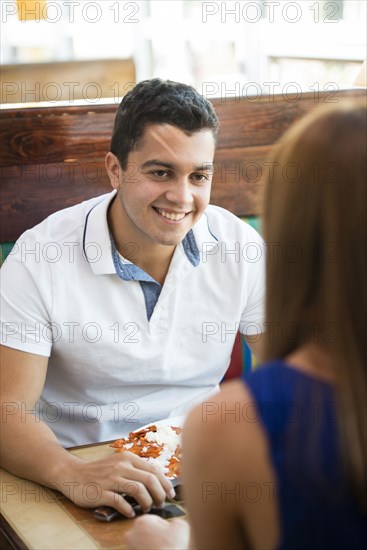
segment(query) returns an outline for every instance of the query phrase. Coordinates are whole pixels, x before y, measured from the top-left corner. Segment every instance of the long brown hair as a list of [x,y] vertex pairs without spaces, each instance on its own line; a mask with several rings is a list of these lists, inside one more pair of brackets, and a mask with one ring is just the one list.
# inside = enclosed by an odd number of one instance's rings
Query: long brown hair
[[367,111],[366,104],[354,103],[316,109],[292,127],[275,146],[265,187],[263,230],[268,249],[267,264],[267,297],[266,316],[269,329],[266,347],[266,358],[283,358],[304,344],[315,342],[328,352],[333,360],[336,396],[340,417],[340,438],[348,477],[363,509],[367,512],[367,349],[366,338],[367,284]]

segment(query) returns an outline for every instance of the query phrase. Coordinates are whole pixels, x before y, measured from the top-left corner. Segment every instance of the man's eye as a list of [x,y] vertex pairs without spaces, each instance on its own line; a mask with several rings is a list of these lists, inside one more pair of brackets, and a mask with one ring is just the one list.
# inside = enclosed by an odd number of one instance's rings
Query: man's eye
[[205,174],[195,174],[194,173],[193,178],[196,182],[203,183],[207,183],[205,182],[209,181],[209,177]]
[[150,173],[153,175],[159,177],[163,177],[169,174],[168,173],[166,170],[155,170]]

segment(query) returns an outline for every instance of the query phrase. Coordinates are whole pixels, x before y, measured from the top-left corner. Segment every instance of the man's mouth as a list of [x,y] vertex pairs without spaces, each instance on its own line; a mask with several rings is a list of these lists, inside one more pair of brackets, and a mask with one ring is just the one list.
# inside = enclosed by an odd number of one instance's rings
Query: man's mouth
[[183,219],[185,217],[187,213],[183,212],[172,212],[159,208],[153,207],[161,216],[171,221],[179,221]]

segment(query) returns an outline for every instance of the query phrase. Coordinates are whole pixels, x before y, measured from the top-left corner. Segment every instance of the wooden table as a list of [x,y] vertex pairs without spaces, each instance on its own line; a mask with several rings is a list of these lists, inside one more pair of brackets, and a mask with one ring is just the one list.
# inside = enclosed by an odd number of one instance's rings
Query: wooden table
[[[16,477],[4,470],[0,470],[1,493],[0,540],[0,548],[6,550],[10,549],[25,550],[84,550],[107,549],[119,550],[125,548],[124,541],[124,533],[131,527],[133,520],[121,518],[108,523],[101,522],[93,517],[93,510],[80,508],[58,492],[44,487],[36,483]],[[112,450],[107,443],[78,447],[69,451],[85,460],[96,460],[111,455]]]

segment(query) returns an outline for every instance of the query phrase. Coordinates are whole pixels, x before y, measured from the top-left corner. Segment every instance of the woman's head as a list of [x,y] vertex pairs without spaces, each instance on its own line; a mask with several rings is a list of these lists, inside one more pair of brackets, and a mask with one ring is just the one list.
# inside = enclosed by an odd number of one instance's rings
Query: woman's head
[[272,329],[272,336],[267,338],[267,357],[284,357],[305,344],[316,344],[329,354],[333,368],[341,445],[347,476],[363,509],[367,512],[367,351],[365,332],[367,304],[367,143],[367,109],[365,104],[348,104],[316,110],[291,128],[276,146],[271,160],[274,164],[274,177],[266,182],[264,220],[264,235],[268,244],[267,279],[267,321]]
[[264,236],[268,244],[267,281],[267,320],[279,336],[268,342],[268,356],[284,356],[306,342],[313,341],[321,345],[326,344],[337,350],[342,343],[352,339],[359,350],[365,350],[364,317],[367,306],[366,284],[367,276],[367,194],[366,163],[367,107],[358,103],[317,109],[294,125],[275,147],[271,160],[274,165],[265,187]]

